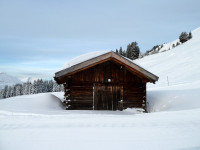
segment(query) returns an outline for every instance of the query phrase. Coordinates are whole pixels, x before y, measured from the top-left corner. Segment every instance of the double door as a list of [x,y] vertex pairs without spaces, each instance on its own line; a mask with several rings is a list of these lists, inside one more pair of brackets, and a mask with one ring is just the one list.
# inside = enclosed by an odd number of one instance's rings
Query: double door
[[110,85],[96,84],[94,85],[93,100],[93,104],[94,110],[121,110],[122,108],[121,102],[123,101],[123,86],[117,85]]

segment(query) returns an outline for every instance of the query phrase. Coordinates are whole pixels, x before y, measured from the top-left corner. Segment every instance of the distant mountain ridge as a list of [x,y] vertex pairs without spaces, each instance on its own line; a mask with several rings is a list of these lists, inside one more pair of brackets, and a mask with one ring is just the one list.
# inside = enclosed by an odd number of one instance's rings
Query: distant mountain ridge
[[22,81],[15,77],[7,74],[3,72],[0,72],[0,90],[4,88],[5,85],[11,86],[12,85],[19,84],[17,83],[21,84],[22,82]]

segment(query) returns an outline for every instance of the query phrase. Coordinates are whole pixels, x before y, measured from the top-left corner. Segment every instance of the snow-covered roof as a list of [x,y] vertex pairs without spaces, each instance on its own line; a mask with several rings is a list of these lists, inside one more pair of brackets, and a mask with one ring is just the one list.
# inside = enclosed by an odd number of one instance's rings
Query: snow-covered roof
[[104,54],[109,52],[111,51],[96,51],[88,53],[87,53],[74,58],[68,61],[59,71],[69,68],[72,66],[73,66],[82,62],[84,62],[88,60]]
[[99,63],[105,62],[106,61],[110,59],[120,62],[124,65],[125,65],[129,68],[133,68],[130,70],[133,70],[141,74],[148,79],[149,79],[150,82],[154,82],[158,80],[158,77],[155,75],[146,70],[131,60],[121,56],[111,51],[96,51],[98,52],[94,52],[82,55],[71,60],[64,65],[62,69],[55,73],[55,80],[59,83],[63,83],[64,81],[63,79],[62,82],[59,82],[59,79],[64,78],[66,78],[66,75],[70,75],[78,71],[82,70],[86,68],[91,67]]

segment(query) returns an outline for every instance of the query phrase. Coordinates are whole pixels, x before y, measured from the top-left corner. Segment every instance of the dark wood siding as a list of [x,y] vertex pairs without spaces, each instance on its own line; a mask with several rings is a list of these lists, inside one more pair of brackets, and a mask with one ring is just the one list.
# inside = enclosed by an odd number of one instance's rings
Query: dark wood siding
[[[135,107],[146,108],[146,81],[144,80],[133,72],[129,71],[126,67],[114,61],[110,60],[99,64],[98,64],[90,68],[81,71],[67,77],[65,88],[65,96],[67,104],[68,109],[106,109],[111,110],[110,104],[107,104],[110,106],[106,107],[102,106],[102,108],[98,108],[95,104],[95,94],[102,96],[100,90],[95,90],[95,85],[101,85],[105,101],[106,98],[113,99],[113,95],[118,100],[114,100],[114,103],[118,103],[119,100],[123,99],[124,103],[124,108]],[[116,96],[117,92],[115,91],[120,91],[120,96]],[[111,107],[118,107],[118,104],[116,104]],[[104,92],[109,90],[112,92]],[[116,110],[117,108],[111,109]]]

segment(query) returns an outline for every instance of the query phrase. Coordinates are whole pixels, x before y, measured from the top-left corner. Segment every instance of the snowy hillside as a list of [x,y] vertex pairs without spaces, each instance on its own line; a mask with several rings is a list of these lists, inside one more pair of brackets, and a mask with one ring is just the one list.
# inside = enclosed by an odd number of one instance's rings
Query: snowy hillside
[[21,81],[15,77],[14,77],[2,72],[0,72],[0,91],[3,87],[4,88],[5,85],[11,86],[12,85],[19,84],[17,83],[22,83],[22,81]]
[[[192,30],[193,37],[192,39],[188,41],[183,44],[178,46],[171,50],[161,53],[151,55],[134,61],[135,62],[147,69],[151,72],[159,76],[159,81],[154,85],[149,85],[149,87],[161,87],[166,86],[168,85],[167,78],[168,78],[170,87],[171,86],[176,86],[184,84],[188,83],[187,84],[187,86],[182,87],[185,88],[190,88],[192,87],[187,87],[193,84],[195,84],[195,88],[196,86],[200,87],[200,84],[196,83],[200,81],[200,65],[199,61],[200,55],[200,28],[197,29],[193,31]],[[166,44],[169,45],[171,44]]]
[[[187,109],[200,108],[200,103],[199,99],[200,95],[198,91],[200,91],[200,65],[199,61],[200,55],[200,28],[192,31],[193,37],[192,39],[178,46],[171,50],[161,53],[150,55],[141,59],[135,60],[136,64],[137,63],[158,76],[159,76],[159,80],[154,84],[148,84],[148,91],[147,96],[149,103],[149,109],[152,111],[180,110]],[[166,44],[169,45],[171,44]]]

